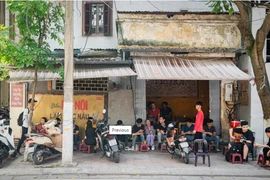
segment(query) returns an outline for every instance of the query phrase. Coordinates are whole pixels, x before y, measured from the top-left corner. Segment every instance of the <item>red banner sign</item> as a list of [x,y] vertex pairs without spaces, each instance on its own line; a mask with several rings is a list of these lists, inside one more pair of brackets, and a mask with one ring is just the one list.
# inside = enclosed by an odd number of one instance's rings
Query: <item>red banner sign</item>
[[11,98],[10,107],[23,107],[23,84],[16,84],[12,83],[11,86]]

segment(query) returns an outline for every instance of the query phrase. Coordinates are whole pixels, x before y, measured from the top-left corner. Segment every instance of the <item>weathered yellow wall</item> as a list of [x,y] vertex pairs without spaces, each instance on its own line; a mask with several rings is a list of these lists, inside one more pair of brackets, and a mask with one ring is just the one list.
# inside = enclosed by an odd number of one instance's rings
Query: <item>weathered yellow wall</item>
[[237,27],[238,21],[238,16],[220,15],[216,15],[188,14],[184,15],[178,14],[168,19],[167,14],[141,14],[119,13],[118,30],[119,48],[131,47],[138,48],[142,47],[147,48],[153,47],[168,48],[200,48],[204,49],[221,48],[228,48],[237,49],[241,47],[241,34]]
[[189,98],[173,97],[169,97],[151,98],[147,97],[147,103],[151,102],[155,102],[156,106],[160,108],[163,101],[169,102],[168,103],[170,108],[172,108],[173,113],[173,117],[178,116],[182,117],[184,116],[189,117],[193,119],[195,118],[197,112],[195,108],[195,103],[200,100],[203,104],[202,109],[204,113],[205,117],[209,117],[209,82],[207,81],[198,81],[198,97]]
[[[76,119],[76,123],[80,128],[80,134],[82,138],[84,135],[84,128],[86,123],[89,116],[95,116],[99,113],[99,119],[103,119],[102,111],[104,107],[104,96],[102,95],[75,95],[73,96],[74,102],[74,116],[70,118],[74,118]],[[42,94],[38,94],[34,97],[38,101],[36,104],[35,111],[34,109],[33,121],[34,123],[38,123],[40,121],[41,117],[45,116],[46,118],[51,119],[55,118],[56,114],[59,112],[63,113],[63,95],[52,95]],[[62,120],[62,117],[59,118]]]

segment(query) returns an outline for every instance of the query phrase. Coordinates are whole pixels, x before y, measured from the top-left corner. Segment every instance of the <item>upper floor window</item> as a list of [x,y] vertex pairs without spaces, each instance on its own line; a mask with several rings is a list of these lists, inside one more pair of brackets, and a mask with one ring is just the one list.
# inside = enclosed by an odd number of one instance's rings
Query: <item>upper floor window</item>
[[83,12],[84,16],[83,21],[83,34],[84,36],[97,35],[111,36],[112,34],[112,1],[85,1],[84,3]]
[[0,1],[0,24],[4,24],[5,26],[5,1]]

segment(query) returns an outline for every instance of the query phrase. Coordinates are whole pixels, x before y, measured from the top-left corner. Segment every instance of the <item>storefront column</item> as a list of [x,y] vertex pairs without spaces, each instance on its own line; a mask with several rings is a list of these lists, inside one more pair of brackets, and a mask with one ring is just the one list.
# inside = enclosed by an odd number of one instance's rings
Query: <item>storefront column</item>
[[209,104],[210,108],[209,111],[210,117],[213,121],[213,124],[215,127],[218,135],[220,135],[221,126],[220,111],[220,81],[216,80],[215,81],[211,80],[209,82]]
[[229,142],[230,138],[229,140],[229,131],[230,125],[227,112],[226,113],[227,108],[225,100],[225,84],[229,83],[233,83],[230,81],[221,81],[220,88],[221,90],[220,103],[221,101],[220,105],[221,111],[219,112],[221,112],[220,116],[221,124],[221,137],[225,142]]
[[136,120],[138,118],[142,118],[144,121],[146,118],[146,84],[145,80],[141,80],[137,79],[135,81],[135,113]]

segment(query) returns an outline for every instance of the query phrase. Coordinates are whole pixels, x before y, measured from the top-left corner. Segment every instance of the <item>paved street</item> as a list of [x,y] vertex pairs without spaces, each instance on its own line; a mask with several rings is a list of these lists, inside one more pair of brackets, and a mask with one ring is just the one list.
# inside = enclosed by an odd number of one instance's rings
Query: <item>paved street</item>
[[[33,176],[16,176],[18,177],[10,176],[4,176],[0,178],[2,180],[18,180],[22,179],[33,180],[46,180],[51,179],[49,180],[69,179],[96,179],[100,180],[117,179],[129,179],[133,180],[140,179],[146,180],[153,179],[159,179],[166,180],[164,179],[176,180],[180,180],[178,179],[185,180],[235,180],[245,180],[248,178],[246,177],[240,177],[214,176],[216,177],[210,176],[171,176],[161,175],[157,176],[151,175],[116,175],[112,176],[108,175],[98,175],[94,176],[90,175],[76,175],[72,174],[74,175],[53,175]],[[257,177],[252,179],[261,180],[265,180],[270,178],[268,177]]]
[[138,152],[126,151],[121,154],[119,164],[114,163],[112,160],[105,158],[101,158],[101,153],[88,154],[79,152],[74,152],[74,161],[77,162],[77,166],[71,167],[61,167],[61,156],[48,161],[41,166],[37,166],[31,162],[22,162],[23,158],[22,156],[8,160],[0,171],[0,179],[154,179],[180,179],[191,179],[197,180],[214,179],[212,180],[220,179],[224,180],[231,179],[236,179],[238,180],[250,178],[255,179],[265,179],[270,177],[270,169],[261,168],[255,161],[250,161],[246,164],[232,164],[224,161],[224,157],[221,152],[219,153],[211,153],[211,167],[208,167],[207,164],[202,164],[202,158],[199,159],[197,168],[194,165],[194,159],[192,156],[189,164],[185,164],[180,160],[176,158],[172,159],[168,153],[163,153],[159,151],[143,152]]

